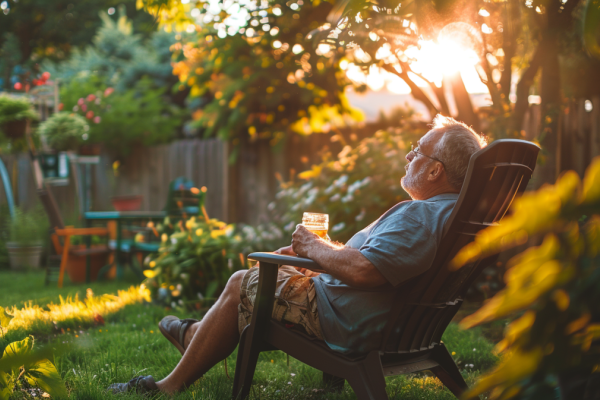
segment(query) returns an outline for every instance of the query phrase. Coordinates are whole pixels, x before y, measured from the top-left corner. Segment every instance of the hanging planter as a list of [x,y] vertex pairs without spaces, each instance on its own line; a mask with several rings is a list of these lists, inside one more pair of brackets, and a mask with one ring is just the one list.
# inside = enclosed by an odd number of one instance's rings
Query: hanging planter
[[6,95],[0,95],[0,128],[5,136],[11,139],[18,139],[24,137],[28,120],[37,120],[38,117],[31,104],[28,99],[13,97]]

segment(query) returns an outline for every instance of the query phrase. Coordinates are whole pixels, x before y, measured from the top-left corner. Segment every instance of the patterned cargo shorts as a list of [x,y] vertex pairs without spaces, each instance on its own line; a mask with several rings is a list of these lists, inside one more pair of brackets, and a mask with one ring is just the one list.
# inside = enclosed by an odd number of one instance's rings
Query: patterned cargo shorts
[[[278,274],[272,318],[278,321],[301,326],[307,334],[323,340],[318,314],[316,295],[313,281],[292,267],[288,266],[280,266]],[[248,270],[242,281],[240,294],[241,302],[238,307],[238,326],[240,334],[251,321],[253,306],[256,296],[259,277],[259,267]]]

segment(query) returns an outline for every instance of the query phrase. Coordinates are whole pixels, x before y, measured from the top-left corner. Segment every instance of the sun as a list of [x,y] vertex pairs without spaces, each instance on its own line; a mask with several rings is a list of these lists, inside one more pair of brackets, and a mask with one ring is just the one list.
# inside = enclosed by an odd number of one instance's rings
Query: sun
[[[414,73],[409,72],[410,79],[419,87],[425,87],[429,85],[420,76],[434,83],[437,87],[441,87],[444,77],[459,73],[462,78],[469,93],[489,93],[486,85],[482,83],[476,68],[480,60],[478,55],[481,49],[476,30],[466,23],[455,23],[448,25],[441,30],[437,40],[419,40],[417,46],[410,46],[397,55],[409,62]],[[366,75],[356,64],[346,63],[343,67],[346,71],[348,77],[355,82],[365,84],[375,91],[380,90],[385,87],[393,93],[404,94],[410,93],[410,88],[402,79],[376,66],[372,66]],[[394,57],[390,50],[384,46],[377,53],[377,58],[393,63]],[[360,59],[364,56],[360,49],[354,57]]]

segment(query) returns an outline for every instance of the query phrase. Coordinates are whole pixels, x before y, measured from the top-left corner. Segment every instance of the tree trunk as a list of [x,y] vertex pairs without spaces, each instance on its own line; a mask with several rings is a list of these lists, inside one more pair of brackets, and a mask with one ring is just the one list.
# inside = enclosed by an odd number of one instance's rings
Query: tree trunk
[[459,72],[456,72],[448,76],[448,81],[451,85],[452,92],[454,96],[455,101],[458,112],[458,119],[474,129],[476,132],[480,132],[480,123],[479,118],[474,109],[468,92],[467,91],[461,76]]

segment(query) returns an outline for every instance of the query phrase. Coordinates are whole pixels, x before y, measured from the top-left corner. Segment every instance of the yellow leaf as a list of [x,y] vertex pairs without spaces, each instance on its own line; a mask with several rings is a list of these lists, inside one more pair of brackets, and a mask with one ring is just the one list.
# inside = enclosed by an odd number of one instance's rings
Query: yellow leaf
[[585,314],[576,320],[573,321],[569,323],[565,329],[565,334],[569,335],[574,333],[582,329],[587,325],[591,318],[591,316],[589,313],[585,313]]
[[559,310],[564,311],[569,307],[570,301],[569,295],[564,290],[560,289],[556,290],[553,294],[553,298]]
[[588,168],[585,175],[583,184],[582,203],[591,203],[600,200],[600,157],[596,157]]

